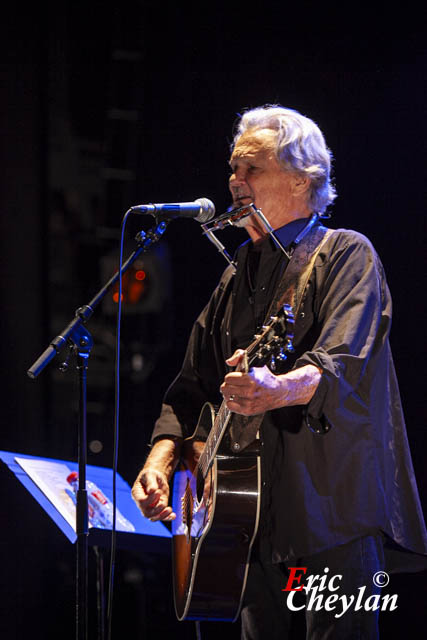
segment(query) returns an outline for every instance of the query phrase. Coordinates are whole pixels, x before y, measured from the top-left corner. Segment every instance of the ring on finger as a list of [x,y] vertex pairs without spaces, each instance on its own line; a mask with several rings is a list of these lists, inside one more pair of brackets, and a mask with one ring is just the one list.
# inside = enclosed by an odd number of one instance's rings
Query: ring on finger
[[229,401],[232,401],[232,403],[235,399],[235,395],[233,394],[232,393],[229,397]]

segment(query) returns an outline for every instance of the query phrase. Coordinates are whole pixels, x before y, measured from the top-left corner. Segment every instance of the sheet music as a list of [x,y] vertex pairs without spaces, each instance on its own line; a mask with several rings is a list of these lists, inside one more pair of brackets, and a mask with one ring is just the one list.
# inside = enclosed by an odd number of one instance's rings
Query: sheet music
[[[42,460],[15,457],[15,461],[19,464],[38,487],[75,531],[76,531],[76,497],[71,486],[66,480],[71,471],[66,464]],[[116,506],[116,531],[135,531],[134,524],[124,517]],[[101,524],[97,515],[93,515],[96,520],[92,521],[90,501],[89,495],[89,526],[100,528],[110,529],[110,526]]]
[[72,490],[67,480],[67,476],[72,472],[65,464],[41,460],[25,458],[15,457],[15,461],[19,464],[45,495],[74,530],[76,530],[76,509],[74,501],[72,497]]

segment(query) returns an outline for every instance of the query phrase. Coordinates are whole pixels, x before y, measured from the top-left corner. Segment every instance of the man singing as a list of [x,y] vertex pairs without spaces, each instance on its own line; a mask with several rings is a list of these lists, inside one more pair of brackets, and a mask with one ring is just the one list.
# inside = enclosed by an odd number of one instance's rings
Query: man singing
[[[147,519],[169,521],[176,518],[169,503],[169,483],[180,453],[182,440],[193,433],[202,404],[224,398],[230,411],[247,417],[265,414],[259,429],[262,473],[261,516],[257,537],[253,546],[241,616],[243,640],[288,638],[291,616],[283,590],[289,578],[289,567],[306,567],[305,577],[325,574],[341,576],[339,594],[357,595],[359,587],[366,586],[365,597],[379,593],[372,579],[374,573],[392,568],[387,559],[393,558],[393,568],[404,568],[427,551],[427,537],[417,492],[388,339],[391,320],[391,300],[381,262],[368,239],[355,231],[341,229],[327,232],[317,248],[295,319],[294,355],[288,364],[272,372],[267,366],[255,367],[246,372],[232,370],[242,359],[244,350],[264,323],[272,302],[297,250],[296,240],[306,228],[306,237],[325,230],[318,221],[307,228],[315,213],[321,216],[336,197],[330,178],[331,154],[317,125],[296,111],[275,105],[246,111],[237,125],[230,161],[231,173],[229,184],[234,208],[252,204],[263,213],[283,248],[272,239],[261,219],[255,214],[243,219],[250,239],[240,247],[235,258],[237,271],[227,268],[209,302],[194,325],[181,372],[166,393],[161,414],[154,428],[151,451],[134,485],[132,495]],[[307,639],[378,639],[378,611],[350,610],[340,617],[325,609],[306,611]]]

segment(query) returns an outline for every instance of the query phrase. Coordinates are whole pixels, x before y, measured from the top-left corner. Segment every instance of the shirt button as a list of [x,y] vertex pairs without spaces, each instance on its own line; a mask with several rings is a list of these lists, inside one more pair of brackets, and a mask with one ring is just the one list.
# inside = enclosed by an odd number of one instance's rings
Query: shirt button
[[240,449],[240,444],[238,442],[234,442],[232,446],[232,449],[235,451],[239,451]]

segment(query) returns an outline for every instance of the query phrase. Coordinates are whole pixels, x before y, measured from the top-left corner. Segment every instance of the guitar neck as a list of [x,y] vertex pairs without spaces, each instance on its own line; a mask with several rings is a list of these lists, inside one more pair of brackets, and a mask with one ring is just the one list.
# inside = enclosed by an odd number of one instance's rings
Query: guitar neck
[[[239,363],[235,370],[239,372],[248,372],[251,365],[255,363],[260,366],[270,360],[270,368],[275,368],[274,360],[275,356],[282,360],[286,359],[285,351],[293,351],[293,330],[294,319],[291,307],[286,303],[278,312],[276,316],[271,317],[270,322],[262,328],[262,332],[258,334],[244,352],[244,356]],[[197,465],[205,478],[212,464],[231,417],[232,413],[226,406],[225,400],[223,400],[207,439]]]
[[228,425],[232,412],[228,409],[224,400],[221,405],[207,439],[203,450],[198,461],[198,466],[205,478],[211,466],[225,431]]
[[[231,417],[232,413],[227,406],[224,399],[215,418],[215,420],[205,444],[203,451],[200,456],[198,465],[201,470],[204,478],[206,476],[211,466]],[[246,372],[249,370],[248,355],[250,348],[245,351],[244,356],[237,366],[235,371]]]

